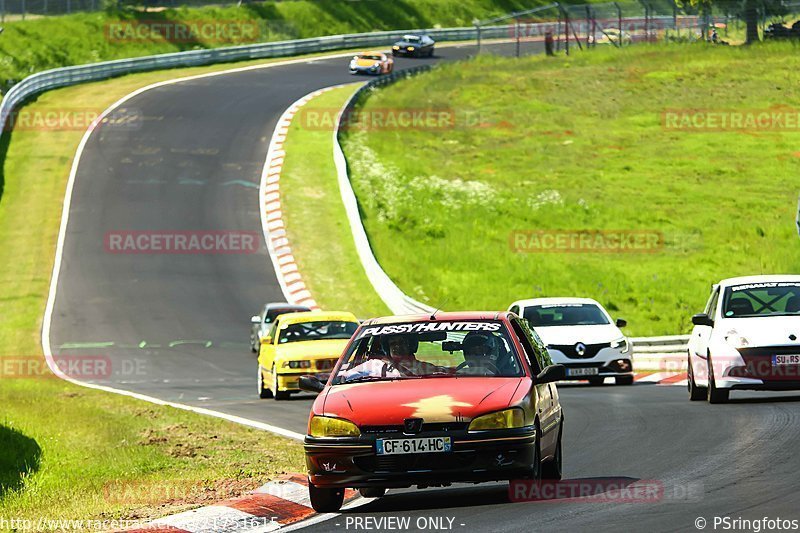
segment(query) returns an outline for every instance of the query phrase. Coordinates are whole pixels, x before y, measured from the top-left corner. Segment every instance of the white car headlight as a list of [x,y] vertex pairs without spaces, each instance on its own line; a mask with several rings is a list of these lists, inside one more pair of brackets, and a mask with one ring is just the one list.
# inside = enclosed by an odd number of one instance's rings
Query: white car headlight
[[621,353],[626,353],[630,350],[630,346],[626,338],[622,336],[622,338],[615,340],[610,343],[610,347],[613,349],[619,349]]
[[734,329],[727,332],[724,338],[727,343],[735,348],[741,348],[749,346],[749,340],[745,337],[741,335]]

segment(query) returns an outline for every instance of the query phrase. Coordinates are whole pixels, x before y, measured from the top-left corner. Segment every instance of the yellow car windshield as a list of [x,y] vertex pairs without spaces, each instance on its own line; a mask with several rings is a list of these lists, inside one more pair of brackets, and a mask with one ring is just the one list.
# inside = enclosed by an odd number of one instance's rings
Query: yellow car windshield
[[349,339],[358,327],[357,323],[345,321],[315,321],[313,322],[290,324],[285,328],[280,331],[278,342],[280,344],[295,342],[309,341],[331,339]]

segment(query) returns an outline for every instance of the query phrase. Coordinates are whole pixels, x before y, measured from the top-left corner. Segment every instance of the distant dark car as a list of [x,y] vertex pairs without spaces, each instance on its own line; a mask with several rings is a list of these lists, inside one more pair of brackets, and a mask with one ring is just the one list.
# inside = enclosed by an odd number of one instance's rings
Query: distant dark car
[[263,308],[260,314],[251,317],[250,347],[253,353],[258,353],[260,341],[276,318],[281,314],[312,311],[311,309],[305,306],[291,304],[284,302],[275,302],[271,303],[267,303]]
[[434,40],[427,35],[417,35],[409,34],[403,36],[403,38],[392,46],[392,55],[397,56],[426,57],[432,57],[434,53],[434,48],[435,44]]

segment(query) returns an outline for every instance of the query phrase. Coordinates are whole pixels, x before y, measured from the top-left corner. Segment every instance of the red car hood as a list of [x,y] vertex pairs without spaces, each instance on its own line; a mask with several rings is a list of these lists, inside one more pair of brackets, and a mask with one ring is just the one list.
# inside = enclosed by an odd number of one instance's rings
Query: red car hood
[[518,378],[499,378],[465,377],[461,378],[435,378],[359,383],[329,387],[322,410],[325,415],[348,419],[358,425],[402,425],[405,418],[423,418],[425,422],[445,422],[468,421],[476,416],[508,407],[511,400],[522,379]]

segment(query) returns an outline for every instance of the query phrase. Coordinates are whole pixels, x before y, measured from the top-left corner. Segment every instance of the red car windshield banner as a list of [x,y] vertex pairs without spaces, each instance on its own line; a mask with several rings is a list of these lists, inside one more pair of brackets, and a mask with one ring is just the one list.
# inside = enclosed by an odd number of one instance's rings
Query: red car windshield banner
[[368,327],[364,328],[359,336],[361,338],[373,336],[438,331],[486,331],[491,332],[500,330],[502,326],[500,322],[481,322],[459,321],[444,321],[442,322],[421,322]]

